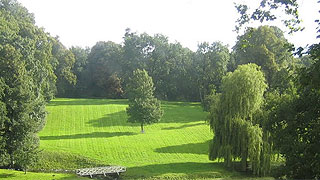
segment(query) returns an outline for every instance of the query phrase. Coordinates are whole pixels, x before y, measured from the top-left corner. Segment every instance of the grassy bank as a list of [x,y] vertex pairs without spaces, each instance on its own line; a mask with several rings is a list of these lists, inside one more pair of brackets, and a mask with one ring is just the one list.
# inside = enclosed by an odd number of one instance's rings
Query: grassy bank
[[[127,106],[127,100],[89,99],[56,99],[51,101],[47,108],[49,114],[47,120],[47,125],[39,135],[41,139],[41,148],[46,153],[52,153],[52,157],[47,156],[47,159],[43,159],[38,166],[48,169],[69,169],[73,167],[103,165],[118,165],[127,167],[127,172],[123,174],[123,179],[138,178],[136,179],[145,178],[214,178],[243,177],[241,174],[225,170],[221,163],[208,161],[208,144],[213,135],[205,121],[207,113],[203,112],[199,103],[169,102],[163,102],[162,107],[164,111],[164,115],[160,123],[146,126],[145,129],[146,133],[141,134],[139,124],[133,124],[127,123],[127,116],[125,110]],[[72,166],[67,161],[81,157],[74,161]],[[71,154],[70,157],[59,159],[66,156],[58,154]],[[80,164],[84,161],[89,161],[87,163]]]
[[74,174],[70,174],[52,173],[41,173],[27,172],[27,174],[21,171],[8,170],[0,169],[0,179],[13,180],[89,180],[89,178],[86,178],[78,177]]

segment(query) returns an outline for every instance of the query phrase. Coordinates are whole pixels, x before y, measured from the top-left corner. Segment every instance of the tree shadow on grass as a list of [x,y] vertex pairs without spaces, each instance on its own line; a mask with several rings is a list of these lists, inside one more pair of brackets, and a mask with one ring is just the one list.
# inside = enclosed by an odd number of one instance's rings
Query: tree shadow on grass
[[[111,104],[128,105],[128,100],[126,99],[112,99],[92,98],[58,98],[60,99],[55,99],[51,100],[48,104],[48,106],[70,105],[104,105]],[[201,107],[199,103],[195,102],[184,102],[166,101],[161,101],[161,106],[165,108],[172,107],[172,108],[177,107]]]
[[[163,108],[164,112],[164,116],[162,118],[159,123],[182,123],[199,122],[198,124],[192,125],[184,125],[180,127],[176,128],[176,129],[180,129],[184,128],[203,124],[204,120],[205,119],[199,119],[199,118],[198,114],[193,114],[192,109],[188,109],[191,107],[171,106],[164,106]],[[131,123],[127,122],[128,117],[125,109],[122,110],[117,112],[105,114],[104,117],[97,119],[93,119],[86,123],[94,127],[100,127],[121,126],[140,126],[140,124],[138,123]],[[166,130],[175,129],[175,128],[174,127],[170,128],[171,127],[162,130]]]
[[136,135],[136,133],[130,132],[92,132],[94,133],[76,134],[70,135],[52,136],[41,136],[40,139],[43,140],[53,140],[70,139],[74,139],[91,138],[107,138],[119,136],[127,136]]
[[171,146],[159,148],[155,149],[155,152],[160,153],[179,153],[196,154],[208,154],[209,144],[210,140],[209,140],[202,143],[196,143],[184,144],[175,146]]
[[16,176],[17,175],[6,173],[2,173],[4,174],[0,174],[0,179],[3,178],[11,178]]
[[202,122],[206,119],[207,115],[207,114],[203,112],[200,108],[200,107],[188,105],[184,106],[161,105],[164,112],[164,114],[160,122],[161,123],[180,123],[199,122],[203,121]]
[[178,107],[185,106],[190,106],[201,107],[201,104],[198,102],[186,102],[170,101],[161,101],[162,108],[163,107],[169,107],[180,106]]
[[[87,123],[93,127],[102,127],[121,126],[132,126],[137,127],[135,126],[140,126],[140,123],[131,123],[127,121],[128,117],[125,110],[123,110],[118,112],[105,114],[104,117],[96,119],[89,120]],[[162,130],[173,130],[196,126],[205,124],[203,119],[191,118],[190,118],[188,114],[172,115],[171,111],[175,111],[173,110],[165,110],[165,114],[163,118],[161,119],[159,123],[183,123],[198,122],[200,123],[192,124],[185,124],[178,127],[172,127],[162,128]]]
[[125,110],[124,110],[117,112],[113,113],[109,113],[105,115],[104,116],[104,117],[96,119],[92,119],[86,123],[94,127],[102,127],[119,126],[139,126],[139,124],[137,123],[131,123],[127,122],[127,115]]
[[[229,172],[224,168],[223,163],[219,163],[215,162],[209,163],[186,162],[183,163],[179,163],[159,164],[155,164],[137,167],[135,167],[127,168],[126,176],[127,175],[134,179],[141,179],[159,176],[167,174],[175,173],[180,174],[185,174],[185,179],[211,178],[219,178],[231,176],[232,172]],[[164,178],[166,177],[161,177]]]
[[55,99],[51,101],[46,105],[49,106],[60,106],[65,105],[63,106],[76,105],[108,105],[112,104],[119,105],[127,105],[128,103],[129,102],[125,99]]
[[186,128],[191,127],[202,125],[206,125],[205,124],[204,122],[199,122],[201,123],[191,124],[187,124],[176,127],[170,127],[162,128],[162,130],[173,130],[182,129]]
[[[81,180],[88,180],[93,179],[89,177],[91,176],[86,177],[74,176],[71,176],[67,177],[59,178],[59,180],[76,180],[74,179]],[[56,180],[54,178],[51,180]]]

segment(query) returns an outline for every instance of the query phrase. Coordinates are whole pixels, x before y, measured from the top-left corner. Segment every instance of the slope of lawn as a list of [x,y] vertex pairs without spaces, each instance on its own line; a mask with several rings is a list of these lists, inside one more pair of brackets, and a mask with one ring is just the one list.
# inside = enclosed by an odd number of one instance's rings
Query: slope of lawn
[[[239,173],[227,171],[223,167],[221,163],[209,161],[207,153],[209,141],[213,135],[205,121],[207,113],[203,112],[198,103],[170,102],[162,102],[162,107],[164,111],[164,115],[160,123],[145,126],[145,134],[140,134],[140,124],[135,124],[127,123],[127,116],[125,110],[127,106],[127,100],[95,99],[53,99],[47,107],[48,113],[47,123],[45,129],[39,135],[41,139],[41,147],[48,155],[53,153],[52,157],[47,156],[47,163],[57,161],[54,154],[71,154],[96,163],[106,165],[118,165],[127,167],[127,172],[123,174],[124,179],[135,178],[187,178],[185,179],[197,178],[243,177]],[[53,165],[49,165],[48,169],[70,168],[67,162],[61,162],[58,168]],[[65,163],[66,167],[62,167]]]
[[27,172],[27,174],[21,171],[17,171],[11,170],[0,169],[0,179],[13,180],[90,180],[87,178],[78,177],[75,175],[70,174],[52,173],[41,173]]

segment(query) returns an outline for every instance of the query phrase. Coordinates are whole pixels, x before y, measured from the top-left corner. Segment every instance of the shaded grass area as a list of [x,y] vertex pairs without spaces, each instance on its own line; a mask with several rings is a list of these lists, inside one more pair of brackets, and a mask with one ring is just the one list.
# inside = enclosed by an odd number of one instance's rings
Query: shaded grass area
[[208,149],[210,140],[207,141],[199,143],[192,143],[179,145],[164,147],[155,149],[155,152],[162,153],[177,153],[202,154],[207,155],[208,153]]
[[58,170],[73,170],[81,168],[87,168],[94,167],[104,166],[108,165],[104,163],[97,160],[94,160],[81,155],[74,154],[66,152],[55,152],[41,151],[39,157],[39,161],[30,169],[34,171],[48,172]]
[[73,174],[69,174],[53,173],[41,173],[27,172],[27,174],[24,174],[24,172],[11,170],[0,169],[0,179],[15,180],[89,180],[89,178],[87,178],[79,177]]
[[75,134],[71,135],[53,136],[43,136],[42,135],[41,140],[54,140],[71,139],[75,139],[92,138],[108,138],[118,136],[125,136],[134,135],[137,133],[127,132],[91,132],[93,133]]
[[222,164],[208,160],[208,147],[213,135],[205,121],[208,114],[203,112],[199,103],[177,102],[162,102],[162,107],[164,111],[164,115],[159,123],[145,126],[146,133],[140,134],[140,124],[127,123],[127,116],[125,110],[127,106],[127,100],[101,99],[53,99],[47,107],[49,114],[47,120],[47,124],[43,131],[39,134],[41,141],[40,146],[44,153],[40,162],[34,169],[72,169],[88,167],[111,165],[118,165],[127,167],[127,172],[122,175],[124,179],[197,179],[228,178],[232,177],[243,178],[242,174],[224,169]]
[[176,127],[177,126],[169,127],[162,128],[162,130],[173,130],[182,129],[190,127],[192,127],[200,125],[204,125],[206,123],[201,122],[200,123],[192,124],[187,124]]
[[127,105],[128,101],[125,99],[74,99],[62,98],[58,98],[53,100],[46,106],[70,106],[74,105],[79,106],[83,106],[90,105],[88,106],[97,105],[116,104],[121,105]]
[[[139,179],[140,178],[150,179],[148,178],[183,178],[188,179],[211,178],[219,178],[226,177],[226,174],[232,175],[224,169],[220,163],[208,163],[186,162],[182,163],[178,163],[158,164],[148,165],[140,167],[134,167],[129,169],[125,177],[135,178]],[[138,174],[138,176],[135,175]]]

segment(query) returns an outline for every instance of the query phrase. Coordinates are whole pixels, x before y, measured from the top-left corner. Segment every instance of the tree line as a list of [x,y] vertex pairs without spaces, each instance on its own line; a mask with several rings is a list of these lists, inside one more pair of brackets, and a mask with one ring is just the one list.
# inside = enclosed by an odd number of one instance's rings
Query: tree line
[[[125,87],[134,70],[139,69],[145,69],[152,78],[155,86],[155,96],[160,99],[165,100],[199,101],[204,102],[206,98],[213,90],[219,92],[222,78],[227,72],[232,71],[239,65],[251,62],[257,64],[262,67],[267,76],[268,82],[272,83],[272,88],[286,88],[279,85],[285,86],[285,79],[279,79],[287,68],[292,68],[303,61],[294,58],[290,50],[292,47],[284,37],[282,32],[279,28],[270,26],[264,26],[257,29],[251,29],[241,36],[232,51],[225,45],[220,42],[206,43],[200,43],[196,52],[184,47],[179,43],[170,43],[167,36],[157,34],[152,36],[145,33],[139,34],[128,29],[126,31],[123,40],[123,44],[118,44],[110,41],[106,42],[98,42],[91,48],[72,47],[70,50],[74,55],[74,63],[71,70],[76,76],[77,80],[76,84],[64,83],[66,84],[57,84],[57,96],[62,97],[93,97],[116,98],[126,98]],[[249,50],[251,52],[244,51],[244,47],[249,46],[248,41],[252,41]],[[256,37],[251,37],[253,30]]]
[[[139,74],[153,91],[146,99],[157,108],[161,105],[153,96],[162,100],[189,101],[200,101],[204,109],[210,113],[208,122],[215,135],[210,146],[209,158],[213,160],[221,157],[229,168],[235,159],[241,159],[241,167],[244,171],[250,160],[254,174],[263,175],[270,172],[270,163],[274,154],[279,153],[285,157],[284,173],[287,177],[300,178],[319,178],[319,159],[319,97],[319,44],[312,45],[306,55],[298,58],[293,55],[293,45],[286,40],[281,30],[274,26],[261,26],[257,28],[247,28],[243,35],[239,36],[236,44],[232,49],[220,42],[209,43],[205,42],[198,45],[198,49],[194,52],[177,42],[172,43],[166,36],[159,34],[152,35],[142,34],[126,29],[122,44],[111,42],[98,42],[91,48],[72,47],[67,49],[56,37],[52,37],[41,28],[37,27],[33,16],[15,0],[0,0],[0,166],[26,169],[36,160],[39,144],[38,132],[45,126],[46,113],[45,108],[46,103],[56,96],[62,97],[126,98],[135,99],[129,90],[135,76]],[[138,113],[128,108],[129,115],[141,117]],[[245,6],[238,6],[245,18]],[[161,118],[162,110],[154,115]],[[139,105],[132,103],[132,107]]]

